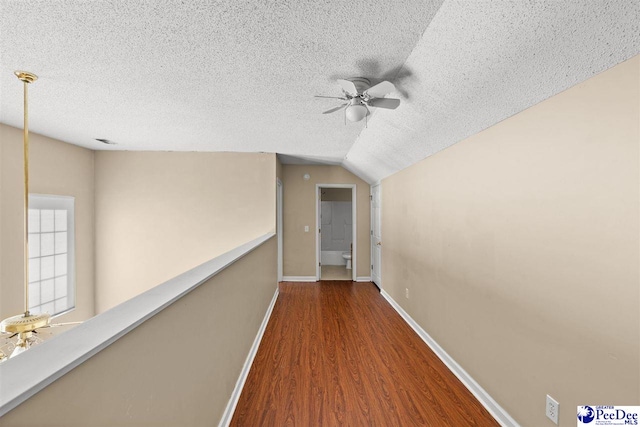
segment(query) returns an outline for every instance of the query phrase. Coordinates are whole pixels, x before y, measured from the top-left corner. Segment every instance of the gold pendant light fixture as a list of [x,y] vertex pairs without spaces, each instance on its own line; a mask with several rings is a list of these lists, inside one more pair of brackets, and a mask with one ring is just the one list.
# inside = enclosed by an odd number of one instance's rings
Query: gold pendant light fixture
[[13,356],[29,348],[32,338],[33,331],[39,328],[49,325],[50,315],[46,313],[38,314],[31,314],[29,311],[29,257],[28,234],[29,198],[29,145],[28,122],[28,85],[37,80],[37,76],[32,73],[24,71],[15,71],[15,75],[23,82],[24,92],[24,135],[23,139],[24,159],[24,261],[24,313],[4,319],[0,324],[0,331],[5,333],[18,334],[18,340]]

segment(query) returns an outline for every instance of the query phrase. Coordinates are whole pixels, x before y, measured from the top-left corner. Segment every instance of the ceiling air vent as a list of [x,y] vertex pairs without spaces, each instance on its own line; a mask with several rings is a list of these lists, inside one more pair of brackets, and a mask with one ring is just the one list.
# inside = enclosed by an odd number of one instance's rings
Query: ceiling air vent
[[106,139],[96,138],[95,140],[108,145],[116,145],[116,142]]

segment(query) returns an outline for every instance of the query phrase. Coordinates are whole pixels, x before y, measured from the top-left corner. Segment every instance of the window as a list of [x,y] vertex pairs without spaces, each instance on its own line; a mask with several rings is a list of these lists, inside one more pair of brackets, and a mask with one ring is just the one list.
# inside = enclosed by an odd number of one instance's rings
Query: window
[[29,252],[29,311],[33,313],[49,313],[52,317],[75,308],[75,282],[74,273],[75,269],[74,244],[74,197],[46,195],[29,195],[29,196],[28,236]]

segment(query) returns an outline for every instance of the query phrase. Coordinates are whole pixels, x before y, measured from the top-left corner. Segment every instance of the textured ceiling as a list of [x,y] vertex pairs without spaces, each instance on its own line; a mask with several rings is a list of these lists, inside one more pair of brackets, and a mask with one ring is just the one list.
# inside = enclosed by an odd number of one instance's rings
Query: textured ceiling
[[[602,71],[640,52],[640,1],[582,0],[368,1],[364,0],[284,1],[70,1],[0,0],[0,122],[21,128],[21,85],[12,72],[23,68],[41,76],[30,90],[30,130],[91,149],[126,150],[225,151],[278,152],[286,162],[340,164],[372,183]],[[376,110],[365,127],[364,122],[345,124],[342,114],[319,114],[336,104],[332,100],[312,98],[314,94],[339,95],[335,79],[355,76],[393,80],[403,102],[397,110]],[[102,137],[118,143],[109,147],[93,140]]]
[[355,142],[342,165],[371,183],[383,178],[501,121],[633,56],[640,54],[640,0],[557,0],[541,1],[475,0],[446,0],[400,71],[411,70],[417,77],[407,81],[403,88],[411,96],[395,111],[379,111]]

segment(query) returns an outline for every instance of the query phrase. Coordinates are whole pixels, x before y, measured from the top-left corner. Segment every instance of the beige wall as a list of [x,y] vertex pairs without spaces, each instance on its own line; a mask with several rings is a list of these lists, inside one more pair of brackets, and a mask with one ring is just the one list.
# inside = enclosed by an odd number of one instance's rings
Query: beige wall
[[115,426],[210,426],[217,425],[223,413],[277,286],[276,279],[276,241],[274,237],[187,295],[47,387],[0,419],[0,427],[35,425],[56,427]]
[[[67,314],[57,317],[56,321],[73,321],[86,319],[94,315],[94,159],[94,155],[92,151],[36,134],[30,133],[30,193],[62,195],[75,197],[76,280],[76,309]],[[24,189],[23,160],[23,130],[0,124],[0,309],[0,319],[22,313],[24,309],[23,260],[23,193]]]
[[96,275],[97,311],[101,312],[214,257],[275,229],[276,160],[274,154],[228,153],[127,152],[96,152]]
[[[637,405],[640,400],[640,356],[639,199],[640,57],[636,57],[539,104],[382,181],[383,189],[383,288],[522,425],[539,426],[552,424],[544,417],[546,393],[560,402],[561,425],[574,426],[577,404]],[[410,299],[405,299],[405,287],[410,289]]]
[[283,176],[283,172],[282,168],[283,168],[282,164],[276,155],[276,177],[282,181]]
[[[283,165],[283,178],[284,257],[284,276],[316,276],[316,238],[315,185],[319,183],[324,184],[356,184],[357,194],[356,206],[357,214],[357,275],[363,277],[370,277],[370,209],[369,196],[370,188],[368,184],[340,166]],[[312,177],[307,181],[302,178],[306,172]],[[304,225],[309,225],[309,232],[304,231]]]

